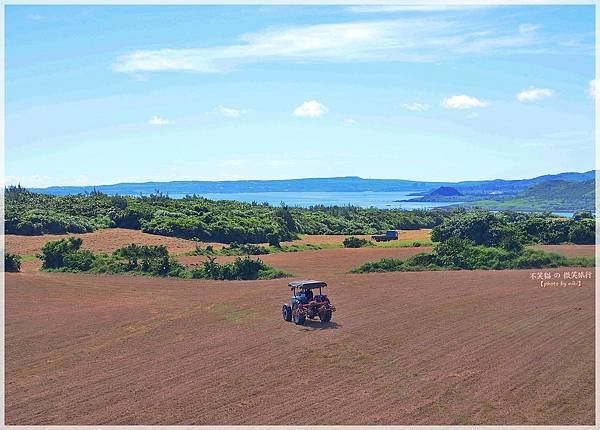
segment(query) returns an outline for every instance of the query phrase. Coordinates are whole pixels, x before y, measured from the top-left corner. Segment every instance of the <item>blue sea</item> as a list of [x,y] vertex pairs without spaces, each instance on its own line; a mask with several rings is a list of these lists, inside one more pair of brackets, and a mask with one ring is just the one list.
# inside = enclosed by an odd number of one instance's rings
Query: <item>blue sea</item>
[[[406,201],[421,196],[409,195],[413,192],[258,192],[254,193],[199,193],[198,195],[213,200],[233,200],[245,202],[267,203],[278,207],[282,202],[289,206],[307,207],[317,205],[324,205],[328,206],[335,205],[341,206],[350,205],[366,208],[372,207],[380,209],[429,209],[463,203],[461,202],[412,202]],[[574,212],[560,211],[552,214],[569,218],[573,216]],[[169,196],[175,198],[182,198],[186,195],[174,193]]]
[[[451,205],[460,202],[411,202],[405,201],[420,196],[408,195],[412,192],[258,192],[254,193],[205,193],[197,195],[213,200],[233,200],[247,202],[267,203],[277,206],[282,202],[289,206],[307,207],[317,205],[351,205],[366,208],[373,207],[381,209],[426,209]],[[185,194],[169,194],[174,198],[183,198]]]

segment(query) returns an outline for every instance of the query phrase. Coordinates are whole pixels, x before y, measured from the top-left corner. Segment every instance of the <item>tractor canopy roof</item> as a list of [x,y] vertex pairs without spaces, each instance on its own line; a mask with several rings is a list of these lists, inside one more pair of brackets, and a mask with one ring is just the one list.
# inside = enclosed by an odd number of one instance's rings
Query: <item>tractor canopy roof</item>
[[288,286],[291,288],[310,289],[326,287],[327,285],[324,281],[310,280],[298,280],[300,281],[295,281],[289,282]]

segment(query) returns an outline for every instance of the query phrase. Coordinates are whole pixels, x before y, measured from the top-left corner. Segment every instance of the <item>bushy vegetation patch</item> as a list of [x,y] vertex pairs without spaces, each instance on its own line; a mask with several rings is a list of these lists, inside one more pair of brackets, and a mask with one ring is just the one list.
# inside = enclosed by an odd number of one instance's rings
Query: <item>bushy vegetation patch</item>
[[252,255],[263,255],[271,253],[270,249],[266,247],[260,245],[252,244],[238,244],[236,241],[228,246],[221,248],[220,255],[231,255],[235,256]]
[[514,247],[519,248],[519,244],[556,244],[570,242],[577,244],[595,244],[595,220],[590,212],[580,212],[570,219],[565,219],[551,216],[547,214],[534,214],[511,212],[504,212],[496,213],[478,210],[456,212],[452,217],[447,218],[439,225],[433,228],[431,239],[435,242],[441,242],[453,237],[470,241],[477,245],[492,246],[501,246],[507,249]]
[[293,240],[300,234],[338,234],[343,235],[369,234],[390,229],[409,229],[430,228],[441,223],[443,219],[450,215],[448,211],[366,209],[350,206],[314,206],[310,208],[273,207],[267,204],[247,203],[232,201],[212,201],[198,196],[188,196],[182,199],[172,199],[160,193],[140,197],[122,196],[110,196],[97,192],[77,195],[55,196],[29,192],[21,187],[10,187],[5,190],[6,211],[5,216],[6,234],[82,233],[101,228],[116,227],[140,230],[148,233],[192,239],[207,242],[234,243],[268,243],[272,247],[279,247],[281,242]]
[[42,261],[42,269],[49,271],[103,273],[128,273],[155,276],[164,276],[184,278],[195,278],[225,280],[235,280],[270,279],[289,276],[288,274],[273,268],[267,265],[259,259],[243,258],[237,258],[233,263],[221,264],[215,262],[215,257],[209,257],[203,264],[201,268],[189,271],[172,257],[164,245],[141,245],[133,244],[116,250],[110,255],[103,253],[95,254],[88,250],[81,250],[82,238],[71,237],[55,241],[47,242],[42,249],[40,257]]
[[568,240],[573,243],[578,244],[587,244],[591,245],[595,244],[596,240],[595,233],[595,219],[591,217],[575,220],[570,223],[568,233]]
[[[149,233],[208,242],[248,244],[269,243],[269,253],[285,247],[280,243],[296,239],[301,234],[363,235],[387,230],[433,228],[432,241],[442,241],[452,236],[470,240],[478,245],[500,246],[500,242],[554,244],[569,242],[580,244],[591,244],[595,242],[595,219],[590,212],[580,212],[570,219],[559,218],[546,213],[499,212],[495,213],[479,210],[451,209],[429,210],[409,210],[362,208],[350,206],[315,206],[304,208],[232,201],[212,201],[195,195],[176,200],[159,193],[148,196],[110,196],[97,192],[77,195],[53,196],[30,192],[20,187],[10,187],[5,190],[5,233],[10,234],[35,235],[45,234],[84,233],[103,228],[118,227],[140,230]],[[232,255],[261,255],[249,253],[259,249],[231,250]]]
[[350,271],[356,273],[402,271],[456,270],[473,270],[478,269],[491,270],[560,267],[565,266],[595,266],[594,258],[580,257],[569,257],[528,248],[519,250],[513,250],[502,247],[493,247],[481,245],[477,245],[470,241],[457,238],[451,238],[435,246],[434,252],[417,254],[406,259],[384,258],[375,262],[368,262]]
[[21,267],[21,258],[19,255],[10,253],[5,253],[5,263],[4,268],[5,272],[19,272]]
[[267,265],[260,259],[252,259],[248,257],[242,258],[238,257],[231,263],[222,264],[216,263],[214,257],[210,257],[202,263],[202,267],[192,270],[191,277],[197,279],[232,280],[244,280],[271,279],[280,278],[289,276],[289,274]]
[[434,244],[430,239],[419,239],[415,240],[411,239],[405,239],[403,240],[396,240],[379,242],[373,243],[373,246],[377,248],[398,248],[413,247],[430,246]]
[[358,248],[372,246],[373,244],[372,242],[365,239],[360,238],[353,236],[351,236],[346,238],[343,242],[343,246],[346,248]]
[[265,246],[253,244],[242,244],[232,243],[231,245],[223,247],[217,250],[211,245],[204,247],[197,243],[195,250],[187,254],[190,255],[217,256],[223,255],[230,256],[247,256],[264,255],[285,252],[295,252],[315,250],[325,249],[340,248],[342,244],[332,243],[316,244],[304,243],[274,246]]
[[81,250],[82,238],[71,237],[48,242],[43,246],[40,258],[42,262],[42,269],[47,270],[71,272],[114,273],[123,273],[128,272],[158,276],[181,276],[185,269],[179,264],[169,254],[166,247],[162,245],[138,245],[134,244],[115,250],[112,255],[101,253],[95,254],[88,250]]

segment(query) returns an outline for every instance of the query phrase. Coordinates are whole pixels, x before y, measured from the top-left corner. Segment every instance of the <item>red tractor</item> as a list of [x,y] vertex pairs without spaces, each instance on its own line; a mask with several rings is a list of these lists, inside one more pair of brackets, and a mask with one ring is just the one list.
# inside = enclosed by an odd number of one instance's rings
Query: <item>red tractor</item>
[[[323,322],[329,322],[335,309],[326,295],[322,295],[322,289],[328,285],[325,282],[312,280],[303,280],[299,281],[291,281],[288,285],[292,291],[292,296],[289,304],[283,304],[282,311],[283,319],[288,322],[293,320],[296,325],[304,325],[306,318],[315,319],[317,316]],[[314,295],[312,290],[318,288],[319,295]]]

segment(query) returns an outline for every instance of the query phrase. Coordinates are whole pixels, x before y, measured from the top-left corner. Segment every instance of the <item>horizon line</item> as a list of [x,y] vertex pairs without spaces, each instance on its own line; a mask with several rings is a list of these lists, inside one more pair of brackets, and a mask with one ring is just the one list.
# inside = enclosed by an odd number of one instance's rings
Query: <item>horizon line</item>
[[86,188],[105,187],[121,185],[145,185],[154,183],[159,184],[188,183],[233,183],[256,182],[278,182],[291,181],[341,179],[356,179],[366,181],[394,181],[421,182],[434,184],[438,183],[445,184],[458,184],[468,182],[495,181],[513,181],[533,179],[544,176],[553,176],[563,174],[583,174],[596,171],[595,169],[584,171],[572,171],[542,174],[537,176],[507,179],[503,178],[483,179],[468,179],[456,181],[429,180],[394,178],[365,178],[355,175],[344,176],[322,177],[289,178],[281,179],[242,179],[208,180],[196,179],[176,180],[155,180],[140,182],[119,182],[107,184],[77,185],[51,185],[44,187],[28,187],[19,185],[21,183],[13,184],[5,184],[5,188],[13,186],[20,186],[25,189],[38,190],[42,190],[54,188]]

